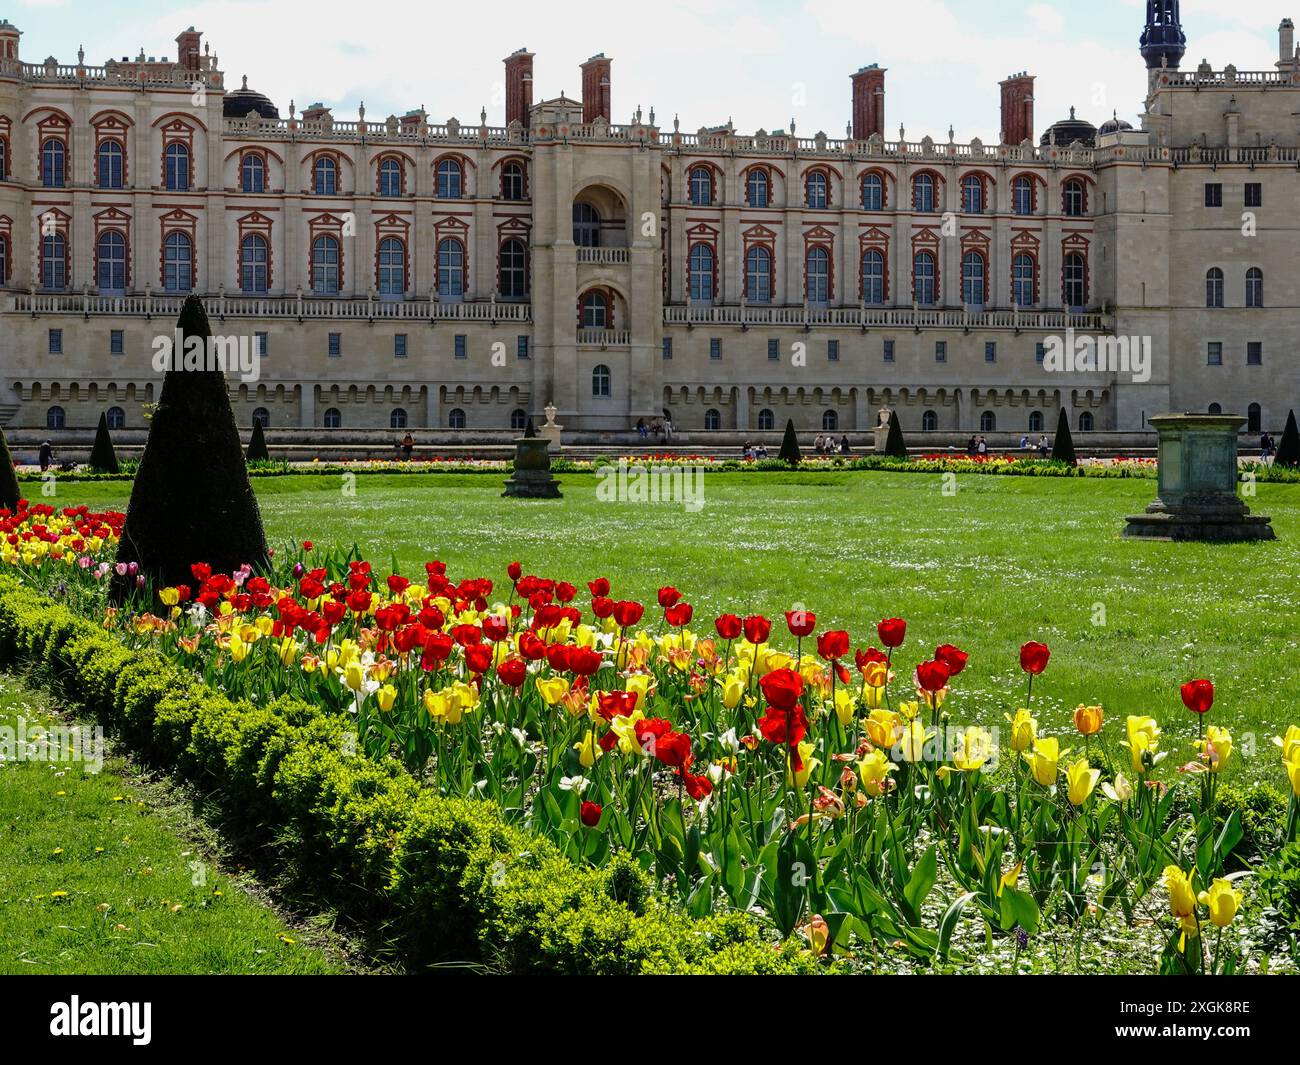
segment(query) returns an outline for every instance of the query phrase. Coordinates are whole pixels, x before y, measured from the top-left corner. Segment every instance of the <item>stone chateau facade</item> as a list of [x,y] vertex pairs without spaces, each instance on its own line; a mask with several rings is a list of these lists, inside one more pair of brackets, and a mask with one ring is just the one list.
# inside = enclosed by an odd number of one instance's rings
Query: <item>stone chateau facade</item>
[[[1072,114],[1037,136],[1033,75],[1017,74],[1001,83],[1001,143],[914,141],[886,125],[886,70],[872,64],[854,73],[846,139],[790,129],[743,134],[728,126],[686,131],[638,108],[626,124],[614,120],[611,59],[599,54],[582,66],[582,99],[533,100],[533,55],[522,49],[505,59],[505,126],[427,115],[336,117],[320,104],[283,115],[269,99],[228,79],[194,28],[179,34],[176,59],[139,56],[95,66],[22,56],[19,29],[0,20],[0,424],[31,430],[92,427],[104,411],[114,427],[139,428],[161,382],[151,363],[153,338],[169,332],[185,292],[203,295],[216,333],[246,339],[258,353],[256,381],[230,380],[238,419],[283,428],[511,431],[552,403],[569,431],[621,434],[664,413],[694,440],[782,428],[855,434],[874,426],[878,407],[896,408],[908,432],[1051,433],[1063,407],[1077,431],[1141,431],[1157,412],[1218,409],[1275,429],[1300,399],[1300,63],[1290,19],[1281,23],[1276,69],[1254,72],[1185,65],[1178,0],[1149,0],[1141,47],[1150,82],[1140,129],[1114,118],[1098,128]],[[1146,381],[1110,366],[1058,371],[1047,353],[1066,337],[1129,338],[1152,354]]]

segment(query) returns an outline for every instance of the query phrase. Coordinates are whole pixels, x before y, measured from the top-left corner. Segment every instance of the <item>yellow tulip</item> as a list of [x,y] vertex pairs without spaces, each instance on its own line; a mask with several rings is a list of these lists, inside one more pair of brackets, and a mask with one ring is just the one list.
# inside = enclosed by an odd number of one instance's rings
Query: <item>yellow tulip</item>
[[787,764],[786,782],[788,786],[806,787],[809,779],[814,771],[821,765],[820,760],[812,757],[816,745],[807,741],[802,741],[798,746],[798,758],[801,765],[800,769],[791,774],[789,764]]
[[850,692],[843,688],[835,688],[834,707],[839,723],[846,728],[854,721],[856,707],[854,700]]
[[1293,793],[1298,798],[1300,798],[1300,752],[1299,751],[1293,760],[1284,762],[1284,764]]
[[1295,760],[1300,754],[1300,726],[1294,725],[1289,726],[1284,737],[1274,737],[1273,742],[1282,750],[1282,761],[1287,762]]
[[159,591],[159,598],[163,604],[170,607],[175,606],[179,603],[179,593],[177,589],[173,587],[164,588]]
[[1210,773],[1221,773],[1229,761],[1233,748],[1232,738],[1228,729],[1215,725],[1208,725],[1205,739],[1197,744],[1201,758]]
[[868,738],[874,746],[887,749],[892,748],[899,736],[901,729],[898,716],[891,711],[883,709],[873,709],[864,722]]
[[1210,921],[1218,928],[1227,927],[1234,920],[1243,898],[1242,893],[1235,890],[1230,880],[1220,878],[1214,880],[1209,890],[1201,892],[1198,898],[1200,904],[1206,907]]
[[547,704],[551,706],[556,706],[567,693],[570,686],[568,680],[562,677],[550,677],[548,678],[539,678],[536,682],[537,690]]
[[635,710],[639,711],[643,709],[648,694],[654,682],[653,676],[645,673],[631,675],[625,679],[625,691],[634,692],[637,696]]
[[1016,887],[1024,862],[1019,862],[1000,878],[996,892],[996,897],[1001,897],[1004,889]]
[[392,710],[396,700],[397,694],[396,688],[390,684],[385,684],[376,693],[376,698],[378,706],[381,711],[386,713]]
[[363,690],[365,683],[365,668],[360,660],[351,660],[343,668],[342,675],[345,686],[356,693]]
[[1076,729],[1081,735],[1088,736],[1095,735],[1101,731],[1104,718],[1104,712],[1102,706],[1089,706],[1079,705],[1074,712],[1074,724]]
[[723,685],[722,702],[727,709],[735,709],[740,702],[745,692],[745,684],[736,673],[728,675]]
[[897,768],[883,749],[877,747],[862,758],[858,765],[860,778],[867,794],[873,797],[879,797],[887,787],[889,776]]
[[293,665],[297,657],[299,649],[298,646],[291,637],[285,637],[280,643],[278,649],[278,657],[282,665],[287,668]]
[[574,744],[573,748],[579,752],[579,760],[583,768],[589,769],[593,767],[598,759],[602,757],[604,753],[600,747],[596,737],[594,731],[588,731],[582,740]]
[[982,728],[972,726],[964,730],[960,735],[953,756],[953,766],[942,766],[939,771],[940,776],[945,778],[953,771],[972,773],[983,767],[992,755],[993,751],[992,735]]
[[1187,938],[1197,936],[1199,928],[1195,913],[1197,898],[1188,876],[1179,867],[1170,865],[1163,871],[1165,886],[1168,893],[1171,913],[1178,921],[1182,931],[1179,942],[1180,953],[1185,947]]
[[1082,806],[1087,800],[1096,786],[1101,774],[1101,770],[1091,768],[1086,758],[1078,760],[1067,768],[1067,792],[1070,803],[1076,806]]
[[248,656],[250,649],[249,645],[244,642],[238,634],[231,632],[229,642],[229,649],[232,661],[236,663],[242,663]]
[[1150,717],[1130,715],[1126,720],[1126,728],[1127,740],[1122,742],[1130,751],[1132,769],[1135,774],[1144,775],[1164,757],[1158,750],[1158,743],[1161,732],[1155,720]]
[[926,742],[934,736],[934,732],[927,732],[922,722],[914,719],[907,724],[897,745],[903,760],[912,763],[922,761],[925,756]]
[[1065,752],[1060,751],[1058,739],[1052,738],[1040,738],[1035,740],[1032,751],[1023,753],[1023,757],[1029,762],[1034,780],[1045,788],[1055,785],[1058,772],[1058,761]]
[[1127,802],[1133,796],[1133,786],[1122,773],[1117,773],[1113,784],[1109,782],[1102,785],[1102,792],[1111,800],[1117,802]]
[[1037,737],[1037,722],[1028,709],[1022,709],[1016,711],[1015,717],[1004,715],[1011,725],[1010,747],[1012,751],[1021,755],[1032,747]]
[[617,715],[611,723],[611,729],[619,737],[619,750],[625,754],[646,754],[637,738],[636,729],[636,724],[644,719],[644,715],[638,708],[630,715]]

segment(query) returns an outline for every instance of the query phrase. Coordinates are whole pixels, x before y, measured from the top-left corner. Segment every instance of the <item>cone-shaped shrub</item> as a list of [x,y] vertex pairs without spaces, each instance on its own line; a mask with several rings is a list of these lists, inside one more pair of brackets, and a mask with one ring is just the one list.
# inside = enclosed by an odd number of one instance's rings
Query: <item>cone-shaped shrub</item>
[[13,460],[2,428],[0,428],[0,508],[16,509],[20,495],[20,491]]
[[793,467],[798,465],[801,460],[801,453],[792,419],[788,420],[778,458]]
[[1077,458],[1074,447],[1067,414],[1064,408],[1061,408],[1051,456],[1053,461],[1063,462],[1072,467],[1077,466]]
[[105,413],[101,413],[94,442],[88,464],[91,470],[97,473],[104,473],[115,474],[119,472],[119,467],[113,443],[110,434]]
[[1274,459],[1275,464],[1295,468],[1300,466],[1300,431],[1297,427],[1297,422],[1294,410],[1291,410]]
[[262,424],[260,420],[254,420],[251,437],[247,452],[247,461],[252,462],[264,462],[269,461],[270,457],[265,438]]
[[886,456],[896,458],[906,459],[908,455],[898,416],[896,411],[891,411],[890,420],[885,450]]
[[[174,353],[172,364],[166,371],[144,451],[134,483],[118,553],[118,563],[136,563],[146,579],[158,586],[194,583],[191,564],[206,563],[216,572],[232,572],[244,564],[265,568],[269,560],[259,508],[248,477],[244,453],[228,397],[225,374],[219,370],[181,368],[181,353]],[[211,332],[201,300],[191,295],[182,306],[177,328],[187,347],[195,337],[206,346]],[[134,582],[130,578],[114,577],[112,596],[120,601]]]

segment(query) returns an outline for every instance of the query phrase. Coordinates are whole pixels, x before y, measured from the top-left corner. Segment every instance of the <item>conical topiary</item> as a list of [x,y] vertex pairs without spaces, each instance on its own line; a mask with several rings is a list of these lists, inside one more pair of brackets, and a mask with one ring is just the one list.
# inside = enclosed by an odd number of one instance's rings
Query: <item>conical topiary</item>
[[1295,468],[1300,466],[1300,431],[1297,427],[1297,422],[1294,410],[1291,410],[1274,459],[1275,464]]
[[119,472],[118,462],[110,434],[105,413],[101,413],[93,446],[90,455],[88,465],[93,472],[100,473],[115,474]]
[[269,450],[266,443],[261,420],[254,420],[250,442],[247,451],[247,461],[252,462],[266,462],[270,460]]
[[908,454],[897,413],[896,411],[891,411],[885,450],[886,456],[896,458],[906,459]]
[[792,419],[788,420],[778,458],[793,467],[798,465],[801,460],[801,453]]
[[[269,560],[258,504],[249,480],[243,450],[228,396],[225,373],[218,369],[182,369],[181,353],[174,353],[171,366],[167,369],[129,503],[117,559],[119,564],[138,564],[140,574],[157,586],[194,583],[191,565],[204,562],[216,573],[230,573],[245,564],[264,569]],[[187,348],[195,337],[207,352],[210,328],[201,300],[191,295],[184,302],[176,329]],[[120,602],[134,583],[129,577],[114,576],[111,595]]]
[[3,428],[0,428],[0,508],[6,508],[12,511],[16,509],[21,494],[12,457],[8,447]]
[[1064,408],[1061,408],[1051,456],[1053,461],[1063,462],[1072,467],[1077,466],[1077,458],[1072,439],[1068,417]]

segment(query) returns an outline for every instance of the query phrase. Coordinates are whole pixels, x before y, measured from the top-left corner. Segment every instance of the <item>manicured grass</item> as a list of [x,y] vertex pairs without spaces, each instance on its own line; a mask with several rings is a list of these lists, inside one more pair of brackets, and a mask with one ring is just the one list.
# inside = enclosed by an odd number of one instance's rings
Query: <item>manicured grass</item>
[[[1152,481],[967,476],[957,478],[955,495],[945,494],[942,476],[869,473],[707,474],[703,509],[694,514],[679,505],[597,501],[594,475],[564,475],[563,501],[526,502],[500,498],[501,478],[493,475],[304,476],[256,480],[270,540],[282,552],[294,541],[357,544],[380,567],[392,558],[413,577],[427,558],[442,558],[453,577],[490,576],[503,587],[507,562],[520,558],[526,570],[580,583],[599,574],[612,579],[615,595],[653,601],[657,586],[675,583],[695,606],[700,631],[720,612],[763,612],[773,617],[798,603],[817,613],[819,628],[847,627],[860,645],[874,639],[874,623],[883,616],[904,616],[910,624],[900,660],[907,668],[940,643],[953,642],[972,653],[949,705],[956,720],[995,724],[1024,700],[1017,648],[1031,638],[1050,644],[1053,661],[1034,689],[1035,707],[1046,730],[1065,731],[1075,704],[1101,702],[1108,712],[1110,744],[1121,737],[1123,715],[1150,712],[1166,726],[1167,768],[1189,760],[1196,723],[1178,700],[1180,682],[1208,675],[1219,689],[1213,719],[1234,729],[1241,757],[1231,775],[1277,777],[1276,750],[1266,741],[1299,717],[1300,673],[1295,654],[1294,599],[1300,576],[1300,486],[1261,484],[1250,506],[1273,517],[1280,542],[1260,545],[1195,545],[1134,542],[1120,538],[1124,515],[1140,511],[1155,495]],[[124,507],[130,485],[103,483],[67,485],[57,501]]]
[[[211,865],[211,857],[179,830],[177,809],[159,810],[161,792],[124,780],[121,760],[109,756],[97,774],[85,762],[14,759],[7,750],[0,764],[0,973],[111,974],[322,974],[340,971],[335,963],[301,943],[302,936]],[[69,724],[52,713],[44,701],[10,677],[0,676],[0,725],[16,730],[21,718],[29,738],[35,728]]]

